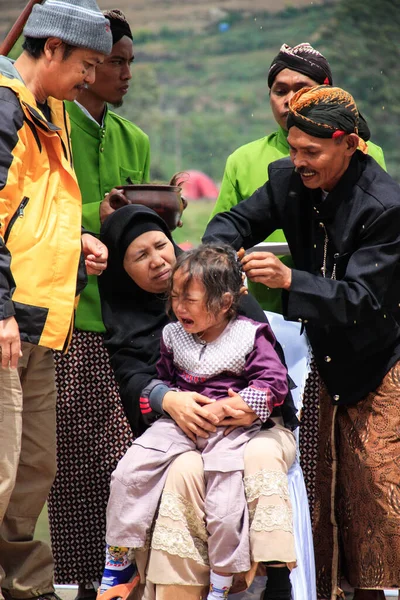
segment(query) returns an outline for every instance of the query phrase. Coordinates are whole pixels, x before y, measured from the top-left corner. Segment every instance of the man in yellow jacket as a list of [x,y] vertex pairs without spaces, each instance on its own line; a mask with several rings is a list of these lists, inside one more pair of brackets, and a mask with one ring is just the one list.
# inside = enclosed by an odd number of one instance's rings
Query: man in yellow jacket
[[36,522],[45,502],[55,474],[55,411],[56,395],[52,349],[67,349],[76,297],[85,284],[86,273],[100,275],[107,265],[107,248],[94,237],[81,231],[81,196],[73,169],[67,119],[62,100],[74,100],[84,86],[94,82],[96,67],[112,49],[112,38],[108,20],[103,16],[94,0],[47,0],[44,4],[35,6],[25,28],[24,50],[15,63],[4,57],[0,57],[0,421],[0,598],[54,598],[52,555],[46,544],[32,540]]

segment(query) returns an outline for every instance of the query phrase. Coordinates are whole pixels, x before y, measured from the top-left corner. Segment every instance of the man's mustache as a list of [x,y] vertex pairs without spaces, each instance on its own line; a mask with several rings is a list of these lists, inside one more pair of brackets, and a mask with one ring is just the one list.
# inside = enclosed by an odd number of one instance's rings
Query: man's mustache
[[306,172],[307,172],[311,171],[305,167],[295,167],[294,169],[295,173],[299,173],[300,175]]

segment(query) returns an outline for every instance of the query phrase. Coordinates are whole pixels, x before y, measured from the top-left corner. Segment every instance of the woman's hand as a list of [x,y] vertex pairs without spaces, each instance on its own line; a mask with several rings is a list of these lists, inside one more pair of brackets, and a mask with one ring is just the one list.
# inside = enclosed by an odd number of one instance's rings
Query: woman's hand
[[248,427],[254,423],[258,418],[258,416],[241,397],[241,396],[229,388],[228,392],[229,398],[218,402],[223,402],[223,409],[226,416],[223,420],[219,422],[219,426],[226,426],[226,429],[224,433],[225,436],[239,426]]
[[196,441],[196,436],[207,438],[209,437],[208,432],[215,432],[219,421],[218,417],[201,406],[201,404],[213,404],[215,401],[195,392],[179,392],[169,391],[164,396],[162,404],[162,408],[170,415],[186,435],[194,442]]

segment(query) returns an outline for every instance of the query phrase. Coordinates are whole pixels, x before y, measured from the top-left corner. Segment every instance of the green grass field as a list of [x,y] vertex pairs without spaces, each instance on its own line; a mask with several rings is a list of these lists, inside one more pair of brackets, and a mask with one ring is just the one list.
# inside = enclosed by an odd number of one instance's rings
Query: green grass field
[[214,201],[204,200],[199,200],[195,201],[190,201],[182,217],[183,226],[181,228],[177,228],[173,233],[174,241],[179,244],[185,243],[189,243],[196,247],[201,242],[201,238],[204,232],[214,205]]

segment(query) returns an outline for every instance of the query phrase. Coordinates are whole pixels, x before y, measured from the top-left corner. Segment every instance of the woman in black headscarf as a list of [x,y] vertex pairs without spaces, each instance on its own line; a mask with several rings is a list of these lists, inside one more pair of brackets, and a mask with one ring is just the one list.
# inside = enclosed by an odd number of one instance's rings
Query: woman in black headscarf
[[[166,293],[172,268],[181,249],[174,244],[165,222],[151,209],[137,205],[130,205],[120,209],[105,221],[101,234],[102,239],[109,249],[108,267],[99,285],[101,297],[103,318],[106,327],[105,342],[120,389],[122,403],[134,434],[139,436],[151,422],[165,411],[184,429],[188,428],[197,435],[205,435],[212,425],[213,416],[200,408],[207,400],[197,394],[172,392],[156,378],[155,366],[160,354],[159,342],[162,329],[169,321],[166,311]],[[265,321],[265,315],[253,298],[243,298],[242,308],[248,316],[260,321]]]
[[[130,205],[119,209],[105,220],[100,237],[109,249],[108,269],[99,281],[103,318],[107,330],[105,341],[120,389],[120,395],[127,416],[135,435],[139,435],[158,416],[166,413],[173,418],[184,431],[203,436],[216,425],[212,415],[202,407],[209,400],[195,393],[173,391],[156,378],[156,363],[160,354],[159,343],[162,329],[169,319],[166,313],[166,292],[171,271],[180,250],[174,243],[165,222],[149,208],[137,205]],[[139,570],[143,575],[147,564],[147,579],[157,583],[157,600],[198,598],[204,586],[208,584],[209,572],[207,561],[207,536],[203,519],[204,484],[201,454],[191,451],[179,457],[170,469],[153,534],[150,558],[146,554],[134,551]],[[267,465],[267,455],[274,454],[264,445],[251,452],[252,471],[245,473],[251,481],[258,468],[270,469],[275,472],[280,468]],[[279,425],[275,430],[287,452],[281,463],[288,468],[294,459],[295,445],[291,430]],[[234,397],[225,401],[232,416],[225,421],[238,425],[249,425],[257,416],[250,410],[247,414],[236,410]],[[264,313],[251,296],[242,296],[241,312],[254,320],[266,321]],[[285,585],[289,585],[285,568],[269,568],[271,572],[266,599],[275,599],[274,586],[281,586],[280,576],[284,574]],[[295,409],[289,397],[280,414],[273,413],[277,420],[283,418],[290,428],[296,424]],[[264,544],[257,535],[252,547],[255,555]],[[258,504],[260,493],[252,498],[252,509]]]

